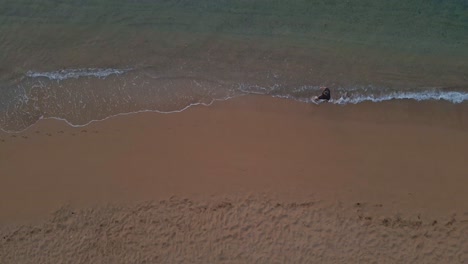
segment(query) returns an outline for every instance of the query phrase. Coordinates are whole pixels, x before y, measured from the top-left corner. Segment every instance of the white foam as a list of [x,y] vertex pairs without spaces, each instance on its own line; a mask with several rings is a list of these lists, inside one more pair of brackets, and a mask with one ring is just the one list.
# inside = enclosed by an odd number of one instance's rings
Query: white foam
[[270,87],[265,87],[257,85],[253,85],[242,83],[240,83],[237,89],[241,92],[243,93],[250,94],[257,94],[261,95],[264,94],[268,94],[273,91],[279,87],[279,85],[276,85],[276,84]]
[[82,69],[65,69],[56,71],[46,72],[40,72],[28,71],[26,74],[27,77],[35,78],[39,77],[43,77],[47,78],[51,80],[59,80],[59,81],[68,79],[72,78],[76,79],[82,77],[88,77],[105,78],[111,75],[117,75],[124,74],[132,69],[124,69],[102,68],[84,68]]
[[[365,87],[353,87],[339,88],[332,91],[332,99],[328,102],[341,105],[352,104],[357,104],[365,102],[375,102],[375,103],[393,100],[436,101],[442,100],[457,104],[468,101],[468,91],[451,91],[441,88],[426,88],[407,90],[392,90],[369,86]],[[259,94],[270,95],[274,97],[286,98],[308,103],[318,103],[311,99],[315,95],[320,94],[321,90],[315,86],[302,86],[295,89],[286,90],[281,90],[279,86],[266,87],[244,85],[238,89],[246,94]]]
[[374,95],[356,95],[347,97],[343,96],[337,99],[329,101],[336,104],[356,104],[368,101],[373,102],[380,102],[394,100],[412,100],[416,101],[439,100],[437,101],[443,100],[448,101],[452,103],[458,104],[468,100],[468,93],[463,92],[449,91],[440,91],[435,90],[435,91],[406,92],[392,92],[388,94]]

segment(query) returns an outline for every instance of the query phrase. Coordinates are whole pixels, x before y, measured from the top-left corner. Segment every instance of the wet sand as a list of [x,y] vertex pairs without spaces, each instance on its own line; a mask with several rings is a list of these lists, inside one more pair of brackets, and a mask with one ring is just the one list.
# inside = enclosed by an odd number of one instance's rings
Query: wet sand
[[468,147],[466,106],[439,102],[394,102],[340,106],[323,104],[318,106],[259,96],[249,96],[216,103],[209,107],[194,107],[177,114],[143,113],[116,117],[81,128],[73,128],[58,120],[43,120],[26,131],[18,134],[0,133],[0,263],[68,262],[127,263],[187,262],[196,263],[296,262],[347,263],[375,262],[380,263],[463,263],[468,260],[468,242],[465,235],[468,229],[467,157]]

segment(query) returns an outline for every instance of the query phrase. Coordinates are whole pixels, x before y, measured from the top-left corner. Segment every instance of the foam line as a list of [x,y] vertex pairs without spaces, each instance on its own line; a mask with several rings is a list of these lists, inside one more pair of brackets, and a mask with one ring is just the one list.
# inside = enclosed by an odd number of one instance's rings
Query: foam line
[[32,127],[41,120],[57,120],[65,122],[69,126],[78,128],[87,126],[92,123],[104,121],[115,117],[122,116],[131,115],[141,113],[151,113],[168,114],[179,113],[184,111],[192,107],[199,106],[203,106],[207,107],[212,105],[214,103],[220,101],[224,101],[245,95],[237,95],[235,96],[229,96],[224,98],[214,99],[207,103],[192,103],[180,109],[170,111],[150,110],[151,109],[129,112],[119,113],[105,117],[106,118],[92,120],[84,124],[73,124],[68,120],[64,118],[56,117],[45,117],[41,116],[37,121],[25,128],[21,130],[17,131],[10,130],[6,130],[0,127],[0,130],[4,132],[13,134],[20,133],[26,131]]
[[76,79],[82,77],[88,77],[105,78],[111,75],[120,75],[126,73],[132,69],[118,69],[106,68],[108,69],[102,68],[84,68],[82,69],[65,69],[56,71],[46,72],[40,72],[28,71],[26,74],[27,77],[34,78],[42,77],[47,78],[51,80],[59,80],[59,81],[68,79],[72,78]]
[[378,95],[378,96],[370,94],[371,95],[358,95],[347,97],[343,96],[337,99],[332,100],[331,102],[337,104],[357,104],[363,102],[369,101],[378,103],[379,102],[387,101],[392,100],[413,100],[417,101],[438,100],[443,100],[448,101],[452,103],[458,104],[468,100],[468,93],[459,92],[451,91],[425,91],[421,92],[394,92],[387,94]]

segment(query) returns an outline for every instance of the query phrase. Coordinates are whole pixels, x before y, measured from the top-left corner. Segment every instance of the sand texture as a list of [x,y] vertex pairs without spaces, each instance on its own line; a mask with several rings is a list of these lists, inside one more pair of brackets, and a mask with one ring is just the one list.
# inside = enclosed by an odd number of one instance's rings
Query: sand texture
[[26,131],[16,134],[0,133],[0,263],[345,263],[468,263],[468,164],[468,119],[466,106],[439,102],[416,103],[409,101],[341,106],[323,104],[319,106],[260,96],[248,96],[214,104],[209,107],[194,107],[180,113],[170,114],[144,113],[116,117],[84,127],[71,127],[59,120],[43,120]]
[[5,263],[312,263],[465,263],[468,259],[468,215],[434,219],[410,218],[399,215],[382,215],[377,212],[386,205],[369,203],[349,204],[326,204],[320,201],[306,200],[295,202],[285,202],[265,197],[248,196],[243,198],[225,198],[221,197],[203,202],[174,197],[170,199],[128,207],[115,207],[111,206],[77,211],[64,207],[43,224],[31,226],[25,226],[2,232],[3,237],[0,243],[0,262]]

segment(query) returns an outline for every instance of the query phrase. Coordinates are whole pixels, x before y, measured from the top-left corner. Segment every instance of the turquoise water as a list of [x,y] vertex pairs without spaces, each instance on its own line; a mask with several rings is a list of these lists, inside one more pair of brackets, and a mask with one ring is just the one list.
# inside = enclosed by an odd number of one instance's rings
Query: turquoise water
[[42,118],[57,117],[78,125],[120,113],[148,110],[167,112],[179,110],[193,104],[209,103],[214,99],[225,99],[248,93],[262,93],[310,102],[310,97],[316,94],[320,85],[332,87],[335,102],[340,104],[402,99],[425,100],[445,100],[455,103],[463,103],[468,97],[468,1],[273,1],[166,1],[96,0],[92,1],[48,0],[0,0],[0,128],[7,130],[21,130]]

